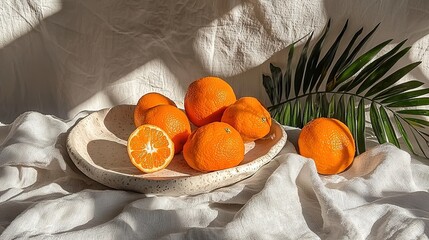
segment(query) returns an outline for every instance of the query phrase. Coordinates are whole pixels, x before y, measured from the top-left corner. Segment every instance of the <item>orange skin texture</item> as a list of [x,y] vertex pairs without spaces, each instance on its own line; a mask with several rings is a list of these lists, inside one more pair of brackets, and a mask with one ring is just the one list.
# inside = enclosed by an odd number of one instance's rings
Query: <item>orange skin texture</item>
[[186,113],[190,121],[196,126],[202,126],[215,121],[221,121],[222,114],[227,107],[236,101],[236,96],[231,86],[225,81],[216,77],[204,77],[190,84],[187,90],[184,101],[184,105]]
[[161,94],[155,92],[151,92],[142,96],[139,100],[134,111],[134,123],[136,127],[138,127],[143,124],[144,124],[142,120],[142,116],[144,112],[145,111],[153,107],[160,105],[171,105],[176,107],[176,105],[172,100],[165,96]]
[[186,115],[183,111],[176,107],[171,105],[158,105],[147,110],[143,112],[142,116],[142,120],[143,124],[151,124],[159,127],[167,133],[174,143],[175,150],[175,154],[179,153],[183,148],[183,146],[191,132],[191,128],[190,123]]
[[203,172],[207,172],[225,169],[237,166],[244,158],[244,154],[245,150],[244,143],[239,133],[233,127],[226,123],[220,122],[214,122],[203,126],[194,131],[189,137],[183,148],[183,155],[185,160],[192,169]]
[[302,156],[314,159],[318,173],[327,175],[340,173],[347,169],[353,163],[355,152],[355,143],[352,134],[346,125],[337,119],[329,118],[318,118],[311,121],[304,126],[298,138],[298,144],[299,152]]
[[265,136],[270,132],[271,124],[271,118],[270,114],[267,110],[256,98],[252,97],[242,97],[237,101],[233,104],[226,108],[223,114],[221,121],[229,124],[233,127],[238,131],[245,142],[249,142],[254,141],[261,138]]
[[141,171],[147,173],[158,171],[164,169],[170,163],[174,156],[174,144],[165,131],[154,125],[142,125],[135,130],[130,136],[127,143],[127,151],[132,164]]

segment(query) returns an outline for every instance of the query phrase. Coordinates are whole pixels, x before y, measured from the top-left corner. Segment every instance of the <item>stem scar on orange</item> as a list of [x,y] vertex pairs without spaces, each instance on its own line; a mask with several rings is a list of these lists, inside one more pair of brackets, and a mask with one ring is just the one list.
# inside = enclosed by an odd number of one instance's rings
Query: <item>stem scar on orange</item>
[[143,112],[153,107],[160,105],[169,105],[177,107],[176,106],[176,105],[172,100],[165,96],[159,93],[154,92],[150,92],[150,93],[145,94],[141,97],[140,98],[137,103],[134,112],[134,123],[136,127],[138,127],[143,124],[142,119]]
[[266,109],[259,101],[259,100],[253,97],[242,97],[237,101],[233,104],[226,108],[223,114],[221,121],[229,124],[237,130],[240,134],[245,142],[250,142],[261,138],[265,136],[270,132],[271,126],[271,118],[270,114]]
[[233,127],[226,123],[220,122],[214,122],[203,126],[194,131],[189,137],[183,148],[183,155],[185,160],[191,168],[199,171],[206,172],[220,170],[237,166],[244,158],[245,146],[240,134]]
[[302,129],[298,138],[298,144],[299,152],[302,156],[310,158],[314,160],[318,173],[323,174],[336,174],[344,171],[351,165],[354,159],[355,151],[355,143],[352,135],[348,127],[339,120],[331,118],[317,118],[306,124]]
[[133,165],[143,172],[148,173],[158,171],[164,169],[170,163],[174,156],[174,144],[165,131],[158,127],[153,125],[145,124],[137,128],[129,137],[127,144],[127,151],[130,159]]
[[194,125],[199,127],[212,122],[220,121],[223,113],[226,108],[227,107],[236,101],[236,96],[231,86],[227,82],[220,78],[216,77],[205,77],[191,83],[188,88],[184,100],[184,105],[186,113],[189,119]]

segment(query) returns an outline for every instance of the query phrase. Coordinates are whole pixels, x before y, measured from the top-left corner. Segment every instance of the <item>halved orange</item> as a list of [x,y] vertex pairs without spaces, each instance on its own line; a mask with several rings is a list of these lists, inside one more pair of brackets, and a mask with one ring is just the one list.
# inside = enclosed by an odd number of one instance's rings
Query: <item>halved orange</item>
[[156,126],[148,124],[145,124],[138,127],[129,137],[127,144],[127,149],[129,157],[133,165],[143,172],[148,173],[158,171],[166,168],[173,158],[174,156],[174,144],[173,142],[164,130]]

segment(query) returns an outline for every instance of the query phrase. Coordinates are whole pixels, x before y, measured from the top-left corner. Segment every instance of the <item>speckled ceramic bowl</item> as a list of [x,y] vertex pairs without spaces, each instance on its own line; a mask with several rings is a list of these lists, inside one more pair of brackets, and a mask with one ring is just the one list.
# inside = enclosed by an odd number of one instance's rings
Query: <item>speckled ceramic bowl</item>
[[175,196],[182,195],[190,195],[208,192],[217,188],[229,185],[248,177],[255,173],[259,168],[270,161],[284,146],[287,138],[284,130],[277,122],[273,121],[271,131],[267,137],[247,144],[245,158],[239,166],[223,170],[206,173],[199,172],[190,168],[183,158],[182,154],[177,154],[167,168],[157,172],[144,174],[132,165],[127,154],[127,139],[135,128],[133,124],[133,115],[134,105],[120,105],[110,109],[106,109],[90,114],[75,125],[70,132],[67,139],[67,150],[73,162],[87,176],[104,185],[117,189],[129,190],[143,193],[171,195]]

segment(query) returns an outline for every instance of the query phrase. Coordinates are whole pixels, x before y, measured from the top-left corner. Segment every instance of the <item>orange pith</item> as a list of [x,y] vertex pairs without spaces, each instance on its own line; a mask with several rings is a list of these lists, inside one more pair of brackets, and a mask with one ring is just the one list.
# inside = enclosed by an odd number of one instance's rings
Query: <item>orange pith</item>
[[220,121],[224,110],[230,105],[236,101],[236,96],[231,86],[225,81],[216,77],[206,77],[195,81],[189,85],[185,96],[184,103],[186,113],[190,121],[197,126],[202,126],[215,121]]
[[314,159],[318,173],[323,174],[336,174],[342,172],[350,166],[354,159],[355,151],[355,143],[352,134],[346,125],[337,119],[329,118],[317,118],[306,124],[301,131],[298,140],[299,153],[303,156]]
[[241,135],[244,141],[247,142],[253,141],[261,138],[265,136],[269,133],[271,126],[271,118],[270,114],[260,102],[256,98],[252,97],[242,97],[237,101],[233,104],[226,108],[223,114],[221,121],[229,124],[235,128]]
[[177,107],[176,106],[176,105],[172,100],[165,96],[159,93],[153,92],[149,92],[151,93],[144,94],[139,100],[134,111],[134,123],[137,128],[139,126],[145,123],[142,122],[142,116],[145,111],[153,107],[160,105],[169,105]]
[[146,124],[139,127],[130,135],[127,145],[127,149],[129,157],[133,165],[143,172],[148,173],[158,171],[165,168],[170,163],[174,156],[174,144],[165,131],[158,127],[153,125]]

